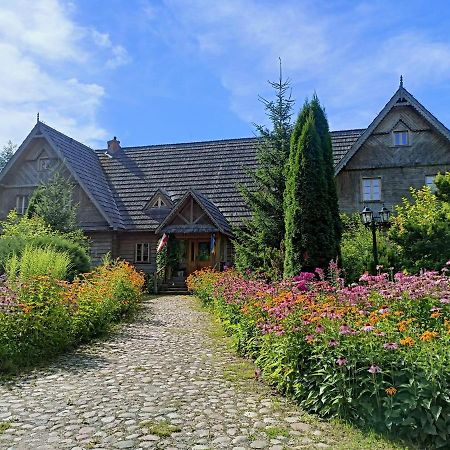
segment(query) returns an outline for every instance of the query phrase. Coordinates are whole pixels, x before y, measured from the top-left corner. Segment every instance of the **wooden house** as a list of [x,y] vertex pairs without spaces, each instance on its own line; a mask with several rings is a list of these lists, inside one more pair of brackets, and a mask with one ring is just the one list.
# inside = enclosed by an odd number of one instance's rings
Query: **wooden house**
[[[80,206],[78,216],[79,224],[92,240],[92,259],[95,264],[109,251],[113,257],[122,257],[148,273],[156,272],[156,245],[163,234],[171,235],[178,241],[180,252],[179,271],[183,276],[203,267],[220,268],[233,261],[232,228],[240,225],[249,214],[237,185],[251,183],[248,172],[256,166],[256,138],[133,147],[122,147],[116,138],[108,141],[106,150],[95,150],[38,121],[11,160],[0,174],[0,216],[4,218],[12,208],[23,214],[34,189],[58,170],[75,182],[74,199]],[[367,129],[331,131],[337,187],[341,210],[347,212],[360,211],[366,204],[376,211],[384,204],[390,208],[407,196],[410,187],[433,186],[433,178],[437,173],[450,170],[450,131],[410,94],[401,83],[399,88]]]

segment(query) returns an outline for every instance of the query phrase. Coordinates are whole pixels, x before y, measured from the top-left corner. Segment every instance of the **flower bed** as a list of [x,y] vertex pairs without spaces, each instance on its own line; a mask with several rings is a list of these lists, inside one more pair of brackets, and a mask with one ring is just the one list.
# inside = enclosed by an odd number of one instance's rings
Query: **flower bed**
[[111,264],[106,264],[87,274],[71,283],[55,280],[42,276],[32,278],[11,289],[4,285],[0,287],[0,373],[15,370],[20,367],[29,365],[60,352],[107,330],[109,325],[135,309],[140,298],[144,281],[143,276],[125,262],[118,262]]
[[234,336],[239,351],[254,358],[265,379],[287,394],[294,397],[304,408],[324,416],[339,416],[361,426],[392,434],[432,448],[446,448],[450,439],[450,305],[450,291],[449,278],[436,272],[427,272],[419,276],[396,275],[394,281],[389,281],[387,275],[372,276],[364,275],[359,285],[344,287],[341,280],[325,281],[322,273],[316,274],[304,273],[294,279],[276,284],[268,284],[263,281],[246,279],[234,271],[221,272],[203,271],[193,274],[188,280],[188,286],[205,304],[210,305],[217,311],[228,331]]

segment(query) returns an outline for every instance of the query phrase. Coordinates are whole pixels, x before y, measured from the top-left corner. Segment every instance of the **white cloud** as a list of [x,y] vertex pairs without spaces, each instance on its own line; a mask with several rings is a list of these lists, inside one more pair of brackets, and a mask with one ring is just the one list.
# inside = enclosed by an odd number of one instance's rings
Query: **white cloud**
[[10,139],[19,144],[34,124],[38,110],[43,121],[83,142],[94,145],[106,139],[108,133],[98,124],[97,115],[105,94],[105,89],[94,80],[95,75],[89,73],[88,67],[93,62],[111,69],[128,62],[129,58],[126,51],[122,46],[113,44],[108,34],[104,34],[77,24],[71,17],[70,5],[61,0],[3,0],[0,9],[0,57],[2,61],[0,68],[0,95],[1,101],[0,145]]
[[[230,108],[245,122],[265,120],[256,94],[272,95],[265,80],[277,78],[278,57],[282,57],[284,73],[292,80],[298,108],[315,89],[327,108],[332,128],[350,128],[367,126],[395,91],[400,73],[405,75],[407,87],[412,90],[416,87],[450,80],[450,41],[435,38],[415,28],[408,20],[402,7],[380,2],[349,2],[345,8],[333,7],[330,2],[282,0],[276,3],[253,0],[231,0],[211,3],[205,0],[166,0],[165,5],[172,13],[172,23],[165,21],[160,33],[170,34],[175,51],[190,52],[203,58],[230,94]],[[148,19],[157,27],[162,15],[154,13]]]

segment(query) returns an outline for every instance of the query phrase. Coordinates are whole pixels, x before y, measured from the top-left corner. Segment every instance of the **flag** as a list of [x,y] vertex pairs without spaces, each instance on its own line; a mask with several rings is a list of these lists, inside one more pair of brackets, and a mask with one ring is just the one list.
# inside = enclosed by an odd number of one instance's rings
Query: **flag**
[[168,235],[164,233],[159,242],[157,248],[157,253],[158,253],[164,248],[168,241]]
[[210,252],[211,254],[215,254],[215,234],[211,234],[210,243]]

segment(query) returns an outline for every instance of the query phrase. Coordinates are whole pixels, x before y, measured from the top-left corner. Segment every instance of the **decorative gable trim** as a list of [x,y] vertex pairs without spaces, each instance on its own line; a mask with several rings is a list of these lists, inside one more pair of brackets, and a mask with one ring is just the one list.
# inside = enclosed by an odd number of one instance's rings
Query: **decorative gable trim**
[[[193,189],[189,189],[181,198],[176,205],[169,214],[162,222],[155,231],[156,234],[161,233],[164,228],[165,227],[170,224],[170,222],[178,216],[182,218],[187,224],[187,220],[179,213],[184,206],[187,199],[191,197],[201,208],[206,216],[207,216],[217,229],[219,231],[225,234],[230,235],[230,231],[220,224],[209,210],[208,204],[206,205],[202,195],[198,193]],[[191,223],[195,224],[203,215],[196,220]],[[221,214],[217,207],[214,206],[220,214]]]
[[335,176],[337,176],[345,167],[356,153],[373,133],[376,128],[392,109],[399,106],[412,106],[416,112],[429,123],[450,142],[450,131],[434,116],[403,87],[403,83],[401,83],[399,88],[382,110],[344,156],[335,167]]
[[143,210],[145,211],[153,208],[154,203],[159,200],[165,204],[165,208],[171,209],[173,206],[173,202],[170,197],[168,193],[165,190],[161,189],[157,189],[157,190],[144,205]]

